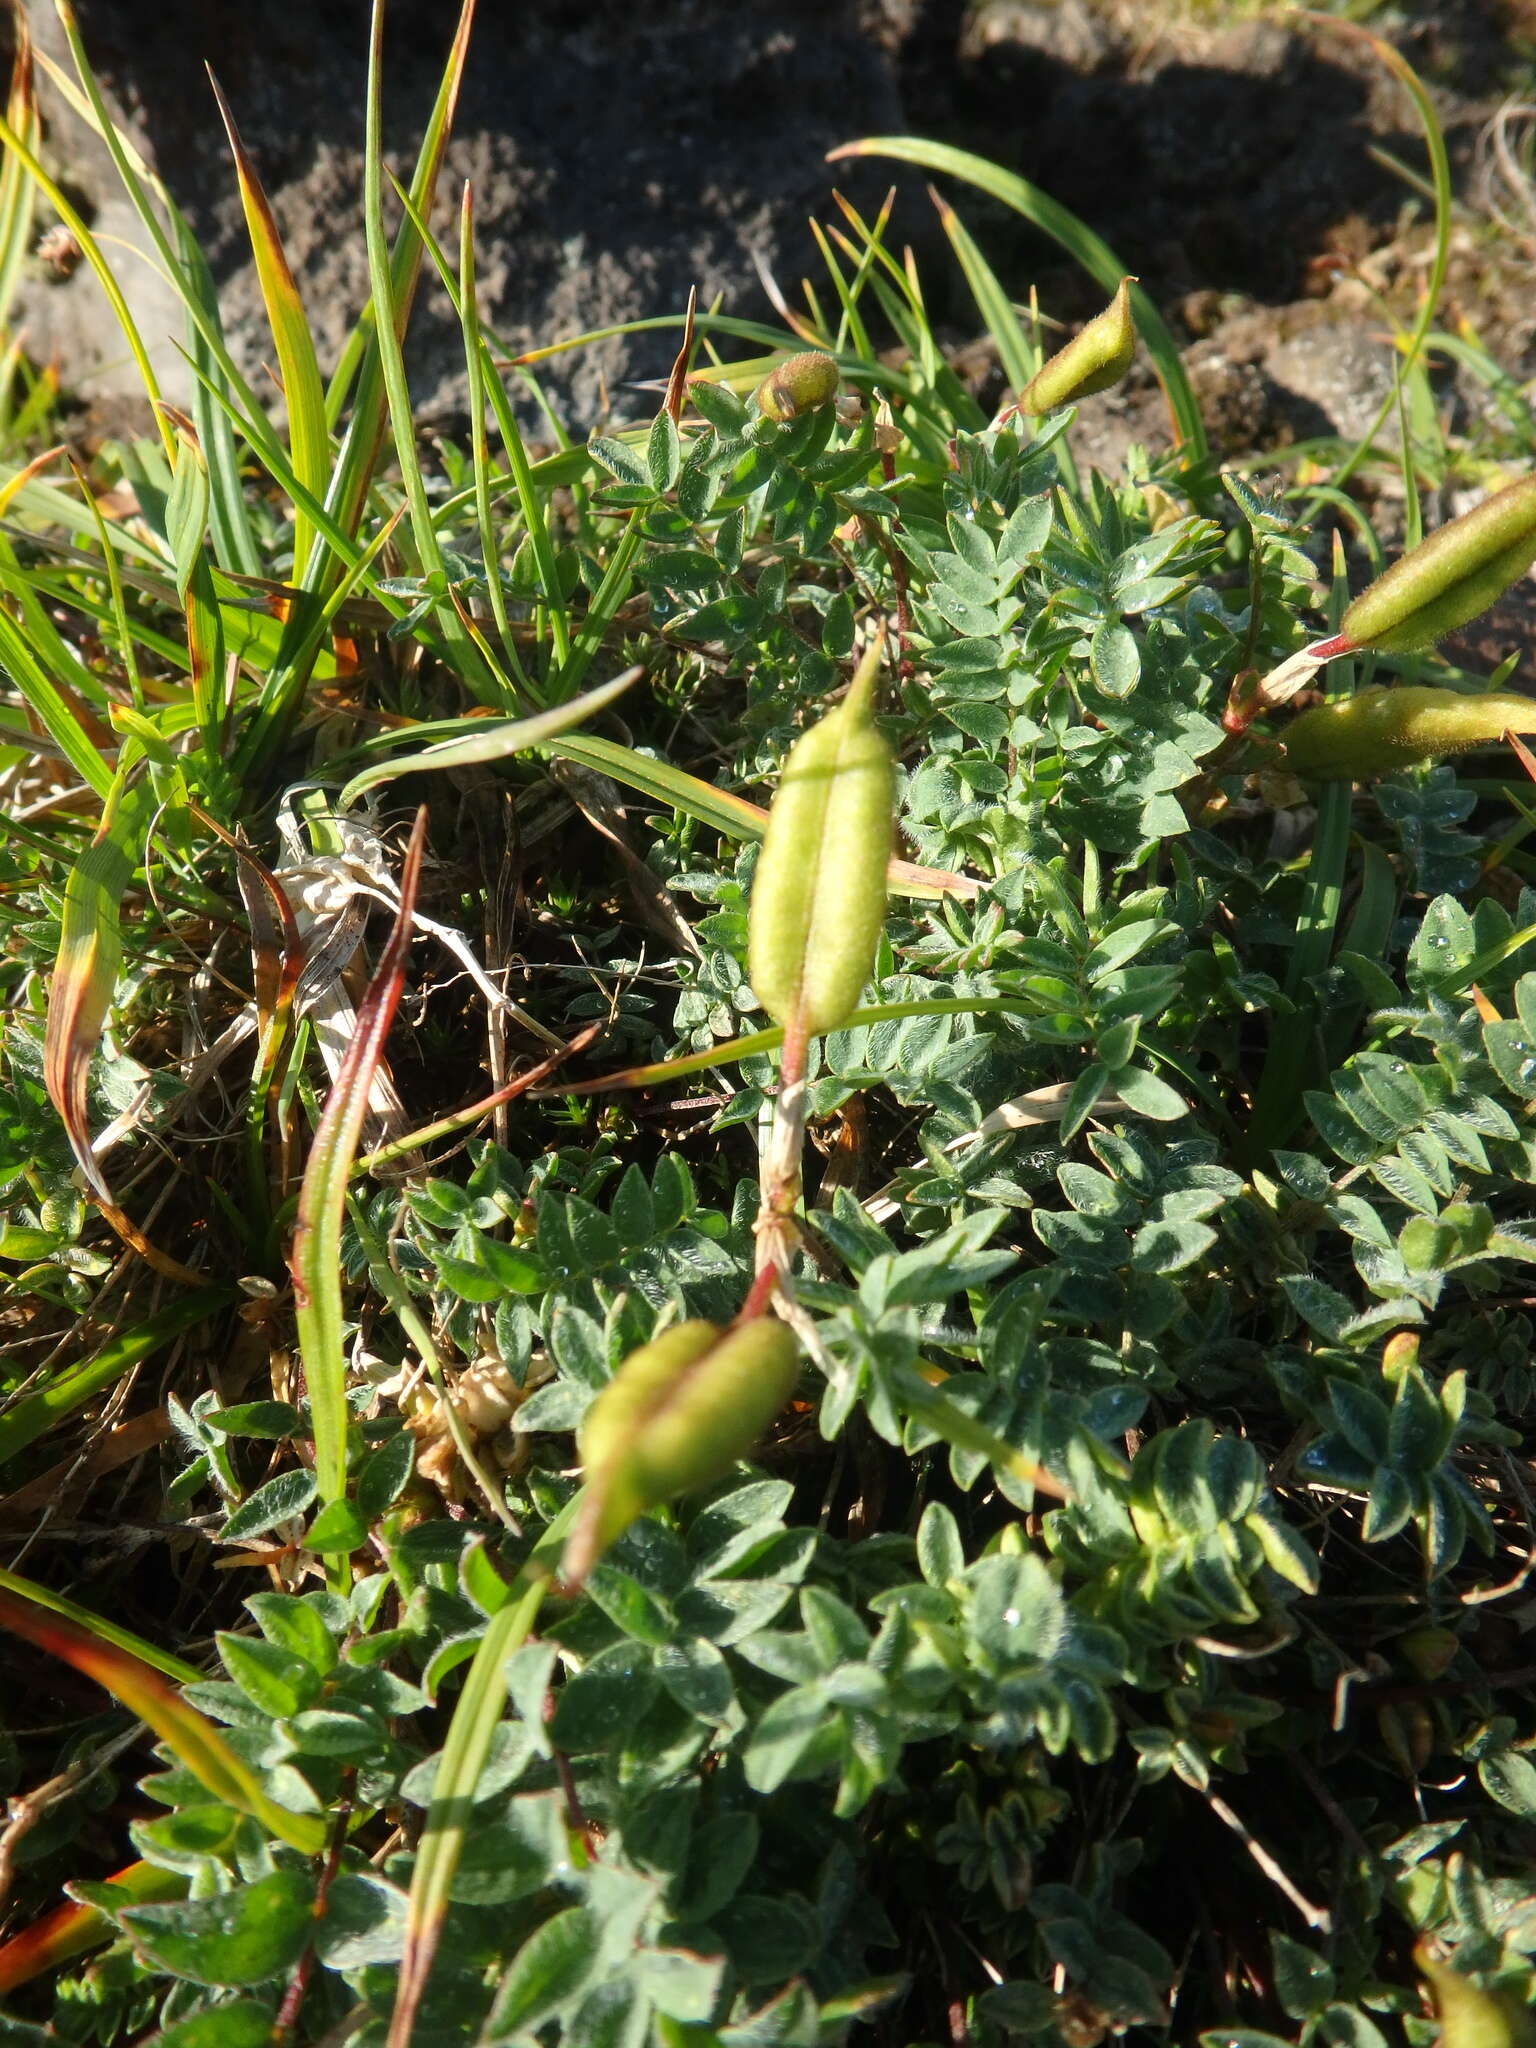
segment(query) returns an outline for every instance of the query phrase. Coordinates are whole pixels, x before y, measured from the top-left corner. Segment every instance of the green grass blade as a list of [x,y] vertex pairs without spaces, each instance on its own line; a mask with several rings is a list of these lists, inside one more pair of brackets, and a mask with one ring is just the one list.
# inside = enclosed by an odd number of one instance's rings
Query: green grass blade
[[348,810],[365,790],[403,775],[495,761],[547,744],[552,738],[598,713],[629,689],[644,671],[636,667],[585,695],[525,718],[507,721],[473,720],[471,732],[417,752],[374,764],[349,780],[339,799],[339,809]]
[[1040,353],[1027,334],[1012,301],[955,209],[930,185],[929,194],[985,324],[997,348],[1004,372],[1015,396],[1024,389],[1040,366]]
[[410,2048],[416,2015],[430,1973],[473,1808],[474,1798],[507,1697],[506,1658],[527,1639],[583,1495],[579,1491],[547,1528],[508,1593],[507,1601],[489,1620],[466,1676],[437,1768],[424,1831],[417,1852],[409,1899],[406,1941],[386,2048]]
[[99,283],[122,332],[148,398],[157,409],[156,416],[168,459],[174,453],[171,432],[159,415],[160,388],[140,334],[122,292],[96,240],[83,218],[43,167],[36,154],[6,120],[0,119],[0,143],[20,163],[70,232]]
[[290,1258],[295,1294],[297,1324],[313,1420],[316,1476],[324,1504],[345,1497],[347,1470],[347,1416],[342,1312],[341,1239],[348,1179],[366,1111],[369,1087],[401,994],[426,823],[425,811],[419,814],[402,873],[399,914],[357,1017],[357,1026],[319,1122],[304,1176]]
[[[346,533],[356,533],[372,485],[391,412],[391,401],[386,387],[379,315],[381,299],[397,357],[419,279],[423,245],[410,218],[403,221],[387,266],[387,290],[377,291],[370,247],[371,300],[346,346],[326,400],[329,419],[337,417],[348,381],[355,385],[352,413],[333,474],[326,507]],[[417,156],[410,187],[411,198],[417,209],[429,210],[443,160],[463,72],[474,0],[464,0],[453,42]],[[383,232],[375,212],[370,211],[366,222],[370,235]],[[376,150],[373,173],[377,180],[380,167]]]
[[[569,735],[549,744],[546,751],[600,772],[704,823],[731,839],[760,838],[766,830],[768,811],[746,799],[719,789],[664,761],[651,758],[621,744],[592,735]],[[970,878],[893,858],[888,872],[891,891],[916,900],[938,900],[951,893],[971,898],[981,886]]]
[[48,1384],[22,1396],[0,1414],[0,1466],[5,1464],[62,1420],[197,1323],[204,1320],[233,1298],[231,1290],[206,1288],[184,1296],[143,1323],[110,1337],[91,1357],[58,1373]]
[[1422,126],[1431,167],[1436,217],[1434,253],[1420,313],[1401,352],[1395,378],[1365,434],[1345,461],[1333,471],[1328,481],[1334,490],[1341,489],[1371,452],[1378,434],[1398,405],[1402,389],[1419,360],[1434,322],[1444,285],[1450,250],[1453,197],[1451,174],[1443,133],[1427,89],[1410,63],[1392,44],[1354,23],[1331,21],[1330,26],[1367,44],[1376,57],[1408,91]]
[[85,783],[99,798],[105,800],[112,785],[112,770],[36,658],[27,637],[4,608],[0,606],[0,663],[55,745]]
[[[458,310],[464,345],[476,519],[490,605],[505,660],[511,665],[523,695],[533,694],[512,634],[499,567],[500,547],[493,524],[489,456],[485,419],[486,352],[479,328],[472,187],[466,180],[461,197]],[[427,246],[437,255],[435,242],[427,241]]]
[[36,1584],[9,1571],[0,1568],[0,1589],[58,1616],[136,1658],[175,1683],[186,1684],[200,1682],[207,1674],[97,1613],[45,1587]]
[[[531,465],[491,348],[481,329],[473,291],[455,281],[447,261],[412,198],[396,183],[397,196],[432,260],[465,333],[473,430],[483,426],[477,392],[490,397],[537,572],[557,668],[568,659],[570,650],[569,607],[560,590],[554,543]],[[469,188],[465,187],[465,211],[467,248],[473,276],[472,215]],[[494,607],[500,595],[493,572],[497,552],[493,548],[484,556]],[[483,547],[489,511],[481,510]],[[477,510],[482,476],[477,462],[476,480]]]
[[[384,0],[373,0],[364,149],[364,215],[376,349],[399,468],[409,508],[412,537],[422,569],[428,576],[445,574],[445,565],[417,453],[414,415],[404,364],[402,343],[410,306],[399,304],[383,216],[382,93]],[[496,701],[501,696],[452,606],[444,603],[435,608],[435,617],[451,665],[482,702]],[[464,52],[462,34],[448,60],[450,73],[462,68]]]
[[[1024,178],[969,152],[948,145],[912,137],[888,136],[861,139],[829,152],[829,161],[852,157],[878,157],[909,163],[928,171],[961,179],[1002,201],[1067,250],[1107,292],[1113,292],[1129,270],[1110,247],[1084,221]],[[1138,285],[1131,291],[1135,319],[1164,389],[1180,441],[1196,460],[1207,453],[1207,440],[1198,404],[1172,335],[1149,295]]]

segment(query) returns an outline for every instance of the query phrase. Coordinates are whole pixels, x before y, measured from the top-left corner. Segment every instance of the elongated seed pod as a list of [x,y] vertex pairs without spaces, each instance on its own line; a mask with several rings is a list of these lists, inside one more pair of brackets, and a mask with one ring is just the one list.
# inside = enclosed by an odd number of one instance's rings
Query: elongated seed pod
[[1044,364],[1019,396],[1019,408],[1029,414],[1043,414],[1115,385],[1125,374],[1133,360],[1136,336],[1129,295],[1135,277],[1122,278],[1111,304]]
[[791,1330],[776,1320],[760,1318],[727,1330],[700,1319],[679,1324],[629,1356],[589,1409],[577,1437],[588,1488],[586,1508],[573,1531],[562,1568],[566,1585],[578,1584],[595,1560],[628,1524],[651,1507],[711,1483],[747,1453],[788,1399],[799,1371],[799,1349]]
[[1506,690],[1471,697],[1433,686],[1407,686],[1391,689],[1372,686],[1343,702],[1316,707],[1294,720],[1284,734],[1285,765],[1305,781],[1372,780],[1497,741],[1507,732],[1536,733],[1536,701]]
[[1536,2048],[1536,2013],[1510,1991],[1483,1989],[1436,1954],[1428,1942],[1421,1940],[1415,1948],[1415,1963],[1431,1988],[1442,2027],[1440,2048]]
[[1536,561],[1536,479],[1535,475],[1503,489],[1468,512],[1446,523],[1397,561],[1351,603],[1341,619],[1341,634],[1356,645],[1384,652],[1409,652],[1423,649],[1487,609]]
[[749,978],[759,1001],[778,1024],[814,1035],[835,1029],[855,1007],[870,974],[886,911],[886,873],[893,840],[895,772],[891,749],[872,721],[871,708],[881,649],[877,641],[864,656],[845,701],[822,718],[791,749],[774,799],[753,886],[749,924]]
[[840,376],[835,359],[821,351],[806,351],[787,358],[773,369],[756,388],[755,401],[761,414],[772,421],[789,421],[830,402],[838,393]]

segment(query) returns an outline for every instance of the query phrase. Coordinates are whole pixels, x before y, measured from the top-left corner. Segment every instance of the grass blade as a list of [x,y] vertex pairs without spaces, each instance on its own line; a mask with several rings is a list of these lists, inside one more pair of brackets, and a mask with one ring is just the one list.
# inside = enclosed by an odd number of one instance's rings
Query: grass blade
[[[412,536],[421,568],[427,576],[446,574],[446,569],[416,449],[415,421],[401,347],[410,309],[399,302],[383,216],[382,79],[384,0],[374,0],[371,25],[364,150],[364,214],[376,350],[401,477],[409,507]],[[483,702],[501,697],[469,636],[449,603],[438,604],[434,616],[452,667]],[[455,99],[464,61],[472,6],[466,4],[446,71],[452,82],[450,102]],[[430,203],[430,188],[419,209],[424,216]],[[413,232],[412,239],[420,262],[420,241]]]
[[110,1011],[122,957],[121,906],[136,867],[136,852],[153,804],[147,785],[120,775],[109,792],[101,823],[89,846],[79,855],[66,882],[59,953],[49,993],[44,1055],[44,1082],[85,1180],[102,1212],[124,1241],[157,1270],[185,1285],[203,1287],[207,1279],[155,1248],[117,1206],[94,1155],[90,1139],[87,1088],[90,1063]]
[[473,1805],[473,1799],[507,1695],[505,1660],[528,1636],[583,1496],[579,1491],[547,1528],[524,1565],[503,1606],[490,1619],[468,1671],[441,1754],[411,1883],[405,1946],[386,2048],[410,2048],[416,2015],[430,1973]]
[[137,1327],[113,1336],[89,1358],[62,1371],[45,1386],[21,1397],[0,1414],[0,1467],[21,1452],[59,1422],[187,1330],[201,1322],[233,1298],[228,1290],[206,1287],[184,1296]]
[[[669,764],[641,754],[618,743],[589,735],[566,736],[548,745],[547,752],[589,767],[695,818],[733,840],[762,838],[767,826],[768,811],[732,793],[721,790]],[[982,885],[972,878],[893,858],[888,867],[888,885],[893,892],[915,900],[939,900],[947,894],[969,899],[979,894]]]
[[[1067,250],[1109,294],[1129,271],[1113,250],[1080,218],[1021,176],[954,146],[913,137],[887,136],[860,139],[827,153],[829,162],[854,157],[879,157],[912,164],[927,171],[958,178],[1002,201]],[[1196,460],[1207,453],[1207,441],[1199,407],[1172,335],[1148,294],[1138,285],[1131,292],[1136,323],[1167,396],[1179,440]]]
[[[42,1974],[114,1938],[117,1930],[109,1915],[95,1906],[67,1900],[0,1946],[0,1999]],[[185,1895],[188,1880],[180,1874],[139,1860],[104,1881],[123,1891],[125,1905],[175,1900]]]
[[473,720],[473,730],[459,738],[448,739],[426,749],[373,764],[356,775],[344,786],[337,807],[345,812],[366,789],[403,775],[489,762],[534,749],[600,712],[632,686],[644,671],[638,665],[581,697],[518,720]]
[[[35,188],[21,161],[8,153],[0,163],[0,327],[7,323],[21,268],[31,246]],[[10,10],[14,50],[6,117],[13,131],[34,151],[41,136],[36,98],[31,44],[26,15],[19,7]]]
[[1308,19],[1361,40],[1405,88],[1413,102],[1422,127],[1430,160],[1436,219],[1434,252],[1419,315],[1406,343],[1401,347],[1395,377],[1368,429],[1343,463],[1332,471],[1328,479],[1331,489],[1340,490],[1372,451],[1377,436],[1398,405],[1402,391],[1421,356],[1436,315],[1445,280],[1450,250],[1453,196],[1451,173],[1443,133],[1427,90],[1411,64],[1392,44],[1355,23],[1315,14]]
[[[323,494],[330,471],[330,437],[326,419],[324,391],[310,329],[270,204],[241,138],[225,96],[211,70],[209,75],[234,158],[245,220],[276,353],[288,418],[289,451],[295,474],[316,497]],[[308,562],[313,532],[308,516],[295,507],[293,555],[295,566]]]
[[[0,142],[45,196],[74,239],[98,281],[117,320],[150,402],[157,405],[160,398],[159,386],[141,336],[117,281],[84,219],[45,170],[34,151],[7,120],[0,120]],[[174,445],[163,422],[160,429],[168,459],[174,456]]]
[[[470,281],[456,285],[448,263],[411,196],[396,181],[395,192],[436,268],[465,333],[472,430],[480,415],[479,392],[490,398],[542,590],[556,667],[566,662],[571,648],[568,604],[560,590],[554,542],[537,488],[536,471],[546,465],[531,465],[489,343],[481,330],[472,285],[474,275],[471,198],[466,184],[461,245],[461,277]],[[494,607],[500,594],[494,574],[494,548],[484,556]],[[574,470],[559,481],[575,482],[581,471]],[[481,490],[477,456],[476,491]],[[578,459],[586,450],[572,450]]]
[[[36,656],[30,640],[5,609],[0,606],[0,663],[59,751],[90,790],[105,802],[113,786],[112,769]],[[0,565],[0,584],[6,580]]]
[[[271,1834],[308,1854],[322,1848],[327,1829],[320,1815],[297,1813],[277,1805],[263,1790],[254,1772],[235,1755],[214,1723],[183,1700],[171,1684],[139,1656],[89,1629],[0,1589],[0,1624],[94,1680],[149,1726],[212,1795],[255,1819]],[[0,1575],[5,1587],[18,1584],[9,1573]]]
[[316,1474],[322,1502],[328,1503],[345,1495],[347,1413],[342,1325],[341,1236],[348,1180],[368,1103],[369,1090],[401,993],[426,827],[426,810],[419,812],[402,872],[399,915],[359,1012],[356,1029],[317,1128],[302,1186],[290,1257],[300,1344],[313,1420]]

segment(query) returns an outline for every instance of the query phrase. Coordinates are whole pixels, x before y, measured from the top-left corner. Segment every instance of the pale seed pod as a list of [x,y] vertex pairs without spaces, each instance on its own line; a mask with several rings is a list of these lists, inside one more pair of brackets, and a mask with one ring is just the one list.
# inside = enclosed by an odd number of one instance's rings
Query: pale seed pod
[[882,644],[876,641],[863,658],[846,699],[800,738],[787,756],[757,865],[749,918],[749,979],[757,998],[776,1023],[814,1036],[837,1028],[854,1009],[870,975],[886,912],[886,873],[893,842],[895,771],[891,749],[872,721],[871,708]]
[[1498,741],[1506,732],[1536,733],[1536,701],[1513,692],[1494,691],[1471,697],[1433,686],[1407,686],[1391,689],[1373,686],[1345,701],[1319,706],[1298,716],[1285,731],[1283,749],[1284,765],[1296,775],[1310,781],[1371,780]]
[[1109,306],[1086,325],[1068,344],[1046,361],[1018,398],[1019,410],[1033,415],[1044,414],[1106,389],[1120,381],[1132,363],[1136,337],[1129,296],[1135,277],[1123,277]]
[[1355,646],[1383,652],[1420,651],[1484,611],[1536,562],[1536,475],[1502,489],[1465,514],[1447,522],[1390,567],[1350,604],[1340,623],[1341,636]]
[[760,383],[755,394],[756,407],[765,418],[779,422],[787,422],[826,405],[838,395],[840,376],[834,357],[820,351],[805,351],[792,356],[777,365]]
[[713,1482],[748,1452],[791,1395],[799,1373],[799,1347],[791,1330],[777,1320],[759,1318],[726,1330],[701,1319],[678,1324],[630,1355],[588,1410],[577,1435],[587,1486],[587,1500],[567,1547],[562,1569],[565,1585],[573,1588],[624,1528],[650,1508]]
[[1510,1991],[1484,1989],[1439,1956],[1428,1940],[1420,1939],[1414,1950],[1415,1964],[1431,1988],[1442,2027],[1439,2048],[1536,2048],[1536,2014]]

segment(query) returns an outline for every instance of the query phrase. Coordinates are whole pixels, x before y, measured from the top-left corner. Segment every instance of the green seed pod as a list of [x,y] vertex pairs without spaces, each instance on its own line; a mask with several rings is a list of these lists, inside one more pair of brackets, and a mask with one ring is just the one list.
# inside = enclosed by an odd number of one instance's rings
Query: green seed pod
[[674,1326],[630,1356],[591,1405],[581,1425],[578,1439],[588,1490],[586,1506],[572,1533],[562,1568],[567,1586],[578,1584],[594,1561],[631,1522],[654,1506],[713,1482],[748,1452],[791,1395],[799,1370],[799,1349],[792,1332],[780,1321],[759,1318],[727,1330],[700,1319]]
[[1019,397],[1019,410],[1036,415],[1046,413],[1108,388],[1120,381],[1131,365],[1136,337],[1129,296],[1134,277],[1123,278],[1110,305],[1044,364]]
[[1499,740],[1505,732],[1536,733],[1536,701],[1506,690],[1468,697],[1444,688],[1411,685],[1392,689],[1372,686],[1343,702],[1316,707],[1294,720],[1284,735],[1284,765],[1302,779],[1321,781],[1371,780]]
[[1440,2048],[1536,2048],[1536,2014],[1514,1994],[1503,1990],[1482,1988],[1437,1955],[1427,1940],[1421,1940],[1413,1951],[1417,1967],[1430,1986],[1442,2027]]
[[1354,645],[1384,652],[1409,652],[1423,649],[1484,611],[1536,562],[1536,475],[1503,489],[1466,513],[1446,523],[1402,557],[1356,598],[1343,615],[1340,634]]
[[872,721],[871,708],[881,648],[877,641],[862,659],[846,700],[802,736],[790,751],[771,810],[752,892],[749,928],[749,979],[760,1002],[777,1023],[815,1035],[837,1028],[854,1008],[870,974],[884,919],[895,800],[895,772],[891,749]]
[[755,399],[759,412],[769,420],[786,422],[825,405],[837,396],[840,376],[835,360],[822,351],[806,351],[787,358],[773,369],[756,388]]

